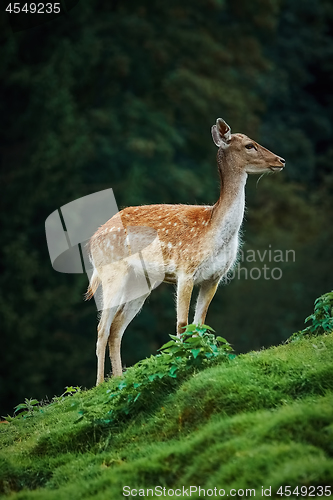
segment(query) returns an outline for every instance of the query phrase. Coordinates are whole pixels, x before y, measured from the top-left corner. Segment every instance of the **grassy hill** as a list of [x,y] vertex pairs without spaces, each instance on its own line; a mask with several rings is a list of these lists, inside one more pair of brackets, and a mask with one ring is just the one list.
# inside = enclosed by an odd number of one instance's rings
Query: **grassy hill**
[[123,379],[111,379],[98,387],[82,392],[70,387],[63,396],[53,399],[51,404],[38,405],[36,401],[26,401],[25,416],[0,425],[0,484],[1,498],[22,499],[83,499],[106,500],[137,496],[152,497],[154,487],[154,497],[177,496],[183,498],[203,498],[204,490],[207,497],[232,496],[236,498],[269,495],[273,498],[284,498],[285,486],[291,486],[291,498],[309,495],[328,497],[333,480],[333,332],[317,336],[299,339],[288,344],[236,357],[224,354],[188,372],[179,366],[178,373],[168,365],[169,377],[164,377],[156,369],[158,358],[153,357],[128,370]]

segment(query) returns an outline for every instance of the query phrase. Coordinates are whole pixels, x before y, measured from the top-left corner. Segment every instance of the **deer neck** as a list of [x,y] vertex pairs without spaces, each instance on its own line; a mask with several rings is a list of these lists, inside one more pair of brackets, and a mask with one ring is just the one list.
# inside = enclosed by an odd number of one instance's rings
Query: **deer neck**
[[243,219],[245,206],[245,186],[247,178],[247,173],[239,168],[237,164],[237,160],[232,152],[220,148],[217,157],[218,170],[221,183],[219,200],[214,205],[211,222],[215,230],[227,232],[226,237],[231,237],[239,231]]

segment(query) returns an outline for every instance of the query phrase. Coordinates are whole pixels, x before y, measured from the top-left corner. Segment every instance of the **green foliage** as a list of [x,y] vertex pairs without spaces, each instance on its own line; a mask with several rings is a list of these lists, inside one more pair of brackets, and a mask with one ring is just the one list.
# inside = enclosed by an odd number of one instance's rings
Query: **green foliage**
[[76,421],[80,422],[84,417],[92,422],[102,424],[118,423],[139,413],[148,406],[155,407],[159,400],[159,394],[164,394],[171,391],[192,374],[219,361],[232,359],[236,356],[231,354],[232,348],[225,339],[212,333],[213,329],[206,325],[198,325],[192,324],[186,326],[184,333],[179,337],[171,335],[171,340],[160,348],[161,353],[139,362],[125,372],[121,379],[111,380],[111,386],[105,392],[104,408],[111,408],[101,416],[101,408],[96,406],[94,402],[84,404],[79,411],[80,416]]
[[295,333],[290,337],[289,341],[297,340],[303,337],[307,337],[321,335],[333,331],[333,290],[323,295],[315,300],[314,313],[309,316],[305,319],[305,323],[312,321],[312,323],[304,329],[300,331]]
[[[272,498],[277,498],[276,492],[279,487],[324,486],[333,484],[332,436],[333,428],[333,382],[331,364],[333,349],[333,334],[323,335],[320,342],[305,338],[293,343],[236,357],[232,363],[218,362],[192,374],[170,391],[165,391],[163,386],[151,386],[151,396],[140,412],[133,412],[131,421],[124,419],[122,425],[91,420],[77,421],[77,407],[89,403],[103,414],[102,409],[106,401],[106,390],[115,391],[119,385],[121,393],[134,380],[112,379],[93,389],[74,393],[60,404],[56,403],[44,407],[44,413],[35,412],[33,419],[15,419],[7,425],[0,424],[0,495],[13,500],[60,500],[89,498],[93,500],[104,500],[121,497],[124,484],[136,489],[152,488],[156,485],[174,489],[196,485],[206,489],[218,486],[228,491],[232,488],[254,488],[257,496],[261,496],[261,487],[272,488]],[[178,380],[169,377],[170,382]]]
[[[11,422],[15,419],[22,418],[32,417],[36,411],[43,413],[43,408],[46,405],[36,399],[31,399],[25,398],[25,402],[15,406],[14,417],[9,416],[5,417],[6,421]],[[82,388],[78,387],[68,386],[64,392],[59,396],[53,396],[51,403],[48,404],[49,406],[55,404],[60,404],[64,401],[66,396],[71,396],[80,392]]]
[[[34,412],[39,410],[39,401],[35,399],[31,399],[25,398],[25,402],[20,404],[15,407],[15,409],[14,413],[20,412],[13,418],[20,418],[24,417],[24,418],[33,416]],[[6,420],[8,421],[12,421],[14,419],[7,416]]]
[[313,334],[317,335],[329,332],[333,330],[333,290],[332,292],[327,293],[316,299],[314,309],[314,313],[306,318],[305,323],[306,323],[312,320],[312,325],[307,327],[309,334]]
[[81,388],[77,386],[67,386],[65,391],[59,396],[55,396],[52,398],[52,402],[50,404],[62,403],[64,401],[66,396],[72,396],[75,394],[79,393],[81,390]]
[[[186,326],[184,331],[180,337],[171,335],[170,336],[172,340],[162,346],[160,349],[163,353],[169,354],[172,366],[177,366],[176,364],[178,360],[185,360],[187,369],[193,366],[200,366],[204,362],[220,355],[225,355],[233,350],[229,343],[224,338],[219,336],[215,337],[214,333],[208,333],[214,331],[212,328],[206,325],[198,325],[192,324]],[[218,343],[223,343],[223,348],[218,349]]]

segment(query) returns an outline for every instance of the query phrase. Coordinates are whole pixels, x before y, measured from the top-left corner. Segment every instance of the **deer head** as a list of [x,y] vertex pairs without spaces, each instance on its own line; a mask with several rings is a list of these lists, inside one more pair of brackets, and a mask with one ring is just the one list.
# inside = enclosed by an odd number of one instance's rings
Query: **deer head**
[[245,135],[240,133],[232,134],[229,125],[223,119],[218,118],[215,125],[211,129],[213,141],[219,149],[218,158],[228,157],[228,160],[233,164],[247,173],[255,173],[259,174],[270,171],[276,172],[282,170],[285,165],[285,160],[257,143]]

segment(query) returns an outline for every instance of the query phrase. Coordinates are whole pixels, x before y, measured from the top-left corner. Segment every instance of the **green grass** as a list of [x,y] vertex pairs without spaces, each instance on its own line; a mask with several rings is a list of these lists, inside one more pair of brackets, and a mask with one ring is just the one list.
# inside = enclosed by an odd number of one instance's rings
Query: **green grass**
[[[224,489],[227,495],[230,489],[256,489],[256,496],[261,496],[261,490],[272,487],[271,498],[286,498],[275,494],[280,486],[322,486],[333,486],[333,334],[325,334],[317,337],[304,338],[289,344],[240,356],[234,359],[217,360],[215,365],[183,377],[154,380],[138,406],[134,402],[127,412],[117,414],[117,418],[109,418],[111,405],[122,403],[118,396],[109,399],[118,389],[119,381],[110,380],[98,387],[63,398],[58,402],[31,412],[31,416],[0,425],[0,486],[1,498],[21,499],[82,499],[107,500],[124,498],[122,492],[125,485],[139,490],[160,486],[173,489],[195,487]],[[139,375],[140,367],[129,370],[128,380],[132,384]],[[191,498],[204,498],[196,493],[192,493]],[[154,364],[157,360],[152,359],[146,363]]]

